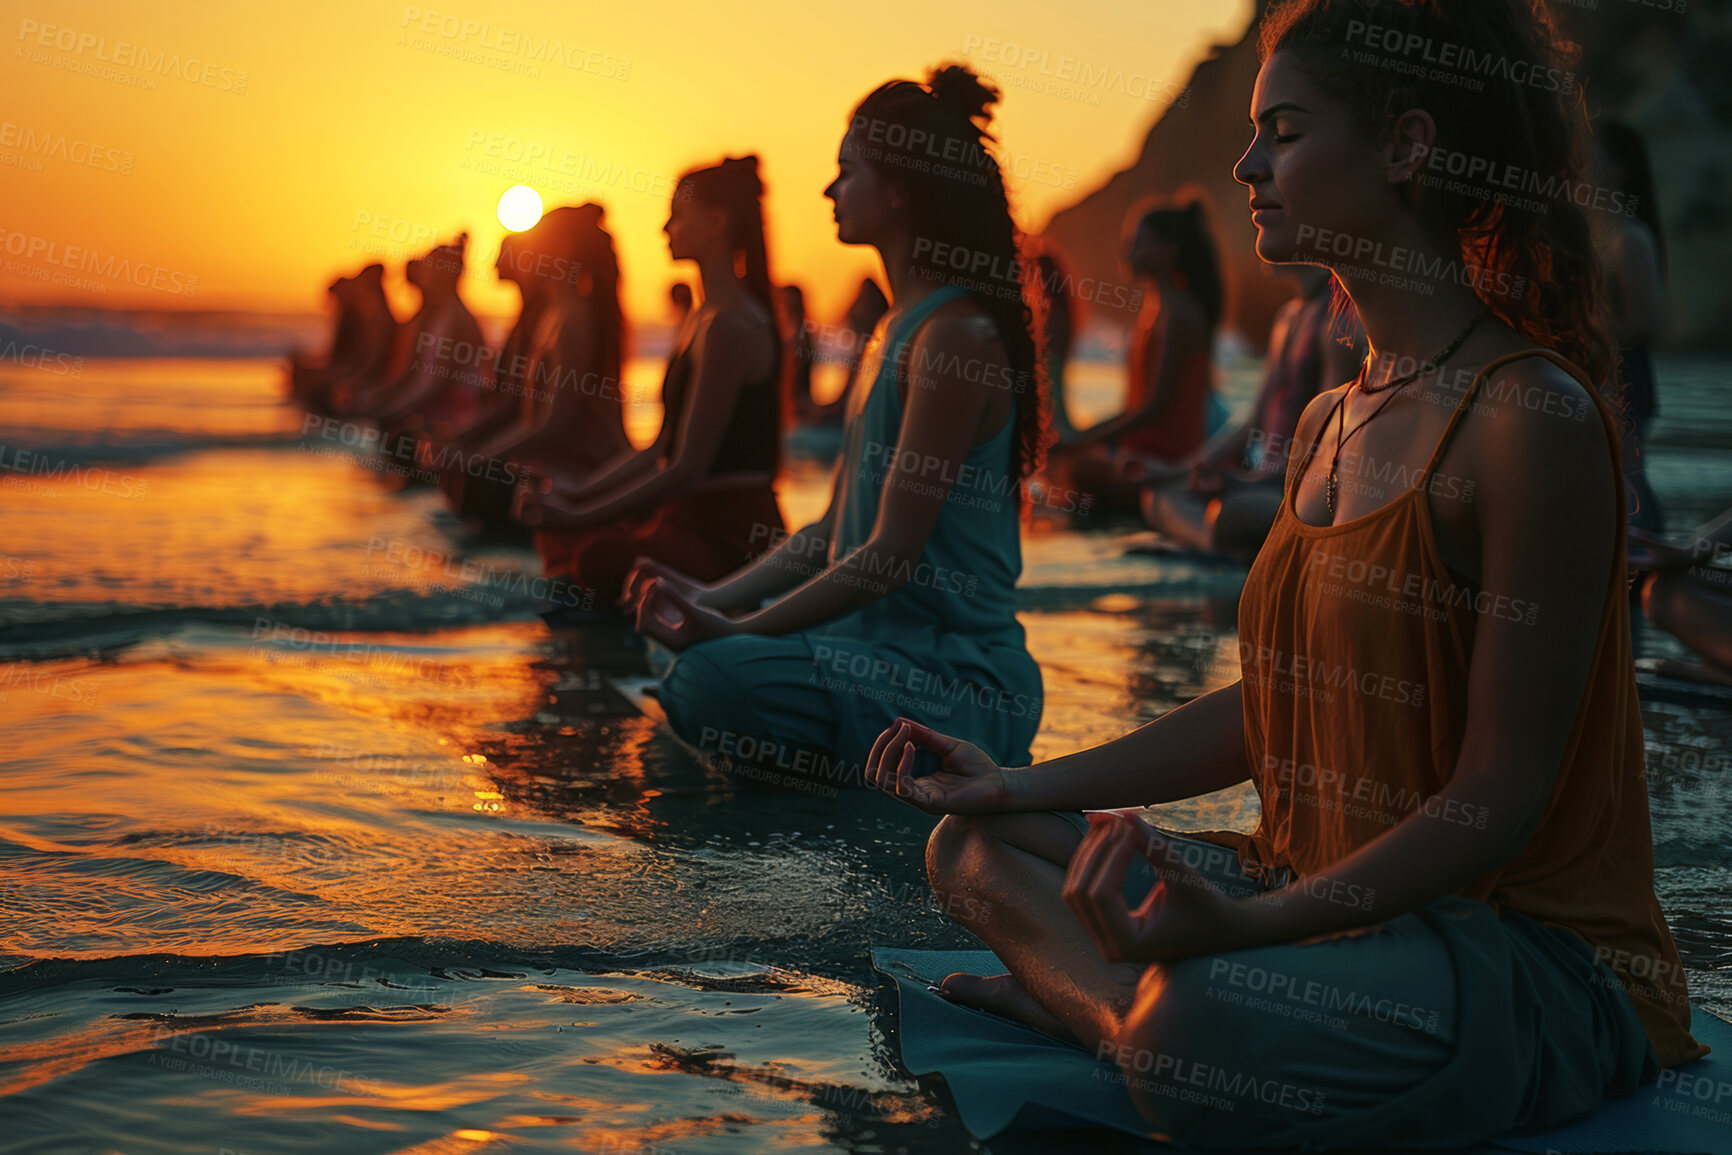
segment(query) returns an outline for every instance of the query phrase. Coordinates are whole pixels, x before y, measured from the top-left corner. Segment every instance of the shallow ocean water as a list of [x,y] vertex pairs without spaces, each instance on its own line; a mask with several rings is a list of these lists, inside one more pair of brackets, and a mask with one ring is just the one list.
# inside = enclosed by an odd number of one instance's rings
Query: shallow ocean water
[[[338,435],[305,437],[268,361],[90,360],[79,378],[0,367],[0,714],[7,802],[0,826],[0,1110],[7,1149],[34,1152],[956,1151],[971,1148],[942,1091],[899,1068],[885,996],[866,960],[871,945],[953,947],[972,943],[927,897],[920,854],[931,819],[860,789],[833,797],[745,786],[694,762],[607,687],[606,678],[643,672],[641,652],[617,627],[552,636],[533,615],[545,592],[527,550],[466,548],[436,494],[400,484]],[[1125,551],[1147,537],[1125,522],[1027,535],[1022,616],[1047,683],[1038,758],[1104,740],[1235,676],[1237,569]],[[1732,715],[1661,700],[1645,706],[1658,888],[1700,1000],[1731,1012]],[[1732,504],[1732,407],[1722,399],[1727,362],[1663,360],[1653,479],[1680,526]],[[1161,810],[1160,821],[1188,828],[1253,825],[1256,799],[1243,789]],[[797,463],[781,493],[791,523],[821,508],[828,473]],[[1112,408],[1112,367],[1083,366],[1074,402],[1083,417]],[[644,359],[627,376],[652,385],[631,412],[634,437],[654,427],[656,365]],[[1254,362],[1227,364],[1227,396],[1242,405],[1256,382]],[[1644,630],[1642,653],[1678,653],[1675,642]],[[991,1144],[998,1152],[1035,1149],[1025,1137]]]

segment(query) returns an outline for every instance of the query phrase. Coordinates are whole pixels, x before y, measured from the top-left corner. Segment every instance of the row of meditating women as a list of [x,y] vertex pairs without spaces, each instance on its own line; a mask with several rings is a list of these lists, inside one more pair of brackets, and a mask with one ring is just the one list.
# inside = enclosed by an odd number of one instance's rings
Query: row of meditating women
[[[926,860],[933,889],[996,954],[1007,973],[946,977],[945,997],[1017,1019],[1121,1067],[1128,1093],[1159,1137],[1219,1149],[1453,1147],[1572,1122],[1700,1054],[1679,955],[1655,897],[1641,722],[1631,661],[1616,341],[1587,212],[1564,196],[1538,207],[1426,179],[1425,157],[1443,149],[1534,172],[1568,190],[1589,178],[1581,93],[1394,65],[1377,47],[1350,48],[1369,24],[1398,44],[1461,45],[1460,60],[1517,59],[1544,75],[1573,65],[1546,5],[1525,0],[1289,0],[1265,14],[1248,147],[1238,163],[1263,260],[1324,265],[1352,301],[1372,352],[1350,383],[1326,390],[1303,409],[1272,525],[1239,599],[1240,678],[1113,742],[1032,766],[1002,757],[990,725],[937,724],[913,711],[878,734],[866,766],[868,782],[937,817]],[[673,670],[714,696],[692,711],[717,726],[774,728],[801,707],[758,709],[748,649],[725,637],[687,646]],[[1178,834],[1149,825],[1134,810],[1249,782],[1262,803],[1256,831]],[[722,630],[723,616],[663,579],[643,597],[651,633]],[[1458,274],[1417,281],[1344,260],[1310,238],[1339,235]],[[1272,1013],[1246,991],[1282,987],[1330,993],[1330,1016]],[[658,604],[677,610],[679,626],[657,625]]]
[[[1678,955],[1654,896],[1640,724],[1630,654],[1619,427],[1608,401],[1616,358],[1589,221],[1567,198],[1540,211],[1423,180],[1425,155],[1447,147],[1573,184],[1584,176],[1583,118],[1577,101],[1541,88],[1387,67],[1375,51],[1343,52],[1367,21],[1415,43],[1447,43],[1561,69],[1566,48],[1543,5],[1520,0],[1289,0],[1265,16],[1248,148],[1238,164],[1264,261],[1323,266],[1353,305],[1371,351],[1354,378],[1305,404],[1289,446],[1264,438],[1259,469],[1285,475],[1239,604],[1241,678],[1112,743],[1029,766],[1042,683],[1014,612],[1023,483],[1042,465],[1048,392],[1040,322],[1017,284],[960,281],[929,258],[937,240],[1015,267],[1018,236],[982,123],[996,95],[960,66],[877,88],[850,116],[831,187],[840,241],[877,249],[892,304],[863,365],[827,512],[789,535],[772,509],[774,403],[759,400],[778,364],[754,165],[740,160],[687,177],[667,224],[671,251],[697,263],[703,288],[669,368],[667,428],[652,455],[618,450],[597,476],[515,484],[518,509],[543,526],[545,557],[595,582],[623,570],[623,599],[653,647],[668,719],[688,741],[786,765],[785,752],[866,753],[865,781],[940,819],[927,849],[932,886],[992,915],[964,923],[994,950],[1008,974],[946,978],[946,996],[1018,1019],[1122,1067],[1129,1095],[1158,1135],[1217,1147],[1455,1145],[1565,1122],[1699,1054]],[[1128,811],[1248,782],[1263,806],[1258,830],[1178,836]],[[1222,977],[1248,969],[1348,995],[1334,1004],[1345,1027],[1225,998]],[[1421,255],[1428,267],[1479,269],[1414,290],[1306,242],[1325,231]],[[775,544],[745,565],[711,578],[666,551],[757,536]],[[889,141],[955,139],[980,162],[968,181],[945,180]],[[1231,1111],[1179,1094],[1184,1070],[1242,1072]],[[1168,300],[1177,381],[1192,381],[1200,316]],[[1365,485],[1365,461],[1394,466],[1407,485]],[[1293,385],[1265,383],[1271,411],[1292,403]],[[1366,573],[1398,576],[1392,588],[1359,588]],[[1274,360],[1319,361],[1300,344]]]

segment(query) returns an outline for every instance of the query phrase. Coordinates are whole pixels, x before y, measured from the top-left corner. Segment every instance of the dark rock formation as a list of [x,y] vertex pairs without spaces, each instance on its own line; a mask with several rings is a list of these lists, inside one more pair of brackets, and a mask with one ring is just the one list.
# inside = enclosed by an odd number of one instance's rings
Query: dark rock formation
[[[1556,7],[1567,30],[1583,44],[1585,91],[1591,114],[1622,116],[1646,135],[1652,152],[1671,260],[1669,347],[1732,346],[1732,116],[1732,3],[1723,0],[1578,0]],[[1231,178],[1231,169],[1248,141],[1247,110],[1258,66],[1255,20],[1236,44],[1216,47],[1195,67],[1186,97],[1170,106],[1150,130],[1135,163],[1054,216],[1043,234],[1061,249],[1076,276],[1122,281],[1119,258],[1126,215],[1143,198],[1172,194],[1187,183],[1201,186],[1211,198],[1233,288],[1228,322],[1256,346],[1263,343],[1273,312],[1291,291],[1289,281],[1271,276],[1252,251],[1254,233],[1245,207],[1247,191]],[[1128,320],[1127,314],[1101,311],[1114,320]]]

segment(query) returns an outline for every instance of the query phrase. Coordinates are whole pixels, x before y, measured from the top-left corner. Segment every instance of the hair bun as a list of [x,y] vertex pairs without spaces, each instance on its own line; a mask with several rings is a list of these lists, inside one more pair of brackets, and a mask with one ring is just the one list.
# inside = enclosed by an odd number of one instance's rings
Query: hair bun
[[998,89],[985,82],[966,65],[952,63],[938,67],[929,73],[926,86],[936,100],[971,120],[982,117],[990,118],[989,107],[999,101],[1000,94]]
[[737,180],[755,197],[762,195],[762,187],[759,175],[759,159],[754,153],[739,157],[731,157],[724,159],[720,167],[729,178]]

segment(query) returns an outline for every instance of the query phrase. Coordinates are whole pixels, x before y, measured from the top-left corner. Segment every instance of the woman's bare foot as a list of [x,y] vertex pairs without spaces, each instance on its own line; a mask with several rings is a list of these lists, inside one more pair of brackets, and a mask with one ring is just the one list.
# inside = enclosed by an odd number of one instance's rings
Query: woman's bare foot
[[983,976],[954,972],[943,980],[940,985],[943,995],[953,1002],[986,1010],[1033,1027],[1065,1042],[1081,1046],[1079,1040],[1066,1026],[1043,1007],[1009,974]]

